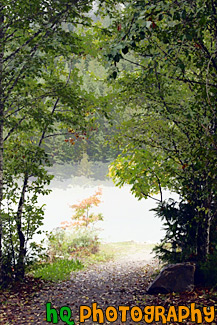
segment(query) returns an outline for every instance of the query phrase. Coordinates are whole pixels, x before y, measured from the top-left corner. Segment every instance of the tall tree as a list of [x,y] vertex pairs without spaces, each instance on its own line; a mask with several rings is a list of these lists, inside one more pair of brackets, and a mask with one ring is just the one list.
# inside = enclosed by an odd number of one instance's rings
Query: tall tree
[[[150,2],[142,1],[131,1],[122,10],[111,29],[115,35],[110,42],[107,57],[112,64],[112,75],[117,81],[121,90],[119,98],[120,102],[127,104],[133,113],[123,127],[123,131],[119,139],[123,146],[123,153],[116,162],[111,172],[120,185],[127,182],[133,185],[132,190],[140,197],[150,195],[151,191],[167,187],[174,190],[193,207],[197,221],[197,249],[196,253],[200,259],[206,259],[209,253],[210,235],[210,227],[216,216],[217,181],[216,176],[217,156],[216,117],[217,71],[217,41],[216,4],[211,0],[206,2],[196,1],[154,1]],[[129,71],[123,71],[119,62],[130,62],[135,69]]]
[[[24,246],[25,242],[22,230],[22,214],[24,210],[26,192],[30,190],[32,183],[28,180],[34,175],[40,180],[43,175],[41,165],[45,163],[47,158],[42,149],[44,139],[58,132],[59,127],[67,133],[69,125],[82,129],[87,121],[86,101],[79,87],[79,78],[73,65],[73,57],[80,54],[84,51],[83,40],[76,32],[75,27],[79,24],[89,26],[91,21],[87,13],[92,9],[93,1],[74,0],[68,1],[61,0],[39,1],[18,1],[2,0],[0,4],[0,212],[0,267],[2,271],[2,240],[4,235],[2,225],[4,218],[4,211],[2,211],[3,187],[11,179],[3,178],[3,171],[9,170],[9,165],[12,169],[9,174],[24,178],[18,202],[18,207],[15,218],[20,245],[20,253],[18,260],[22,270],[23,259],[25,254]],[[13,141],[17,146],[17,151],[13,145]],[[19,153],[18,148],[22,153],[22,157]],[[31,155],[27,159],[26,154]],[[78,87],[74,86],[76,82]]]
[[[78,75],[78,71],[62,62],[62,57],[58,58],[55,55],[55,66],[52,62],[52,54],[50,54],[47,63],[46,70],[43,75],[43,81],[32,78],[28,78],[28,90],[31,91],[26,102],[25,110],[18,111],[16,119],[22,120],[21,126],[16,128],[16,132],[11,132],[10,136],[6,135],[4,158],[6,162],[4,170],[4,194],[7,204],[7,212],[5,212],[4,227],[5,231],[4,238],[4,252],[9,252],[12,248],[11,255],[11,261],[17,277],[23,278],[25,269],[27,249],[28,242],[37,231],[42,221],[42,209],[36,209],[37,197],[38,194],[46,194],[49,192],[43,188],[51,179],[44,167],[50,165],[51,157],[45,150],[45,146],[46,140],[58,134],[70,135],[70,127],[82,130],[92,121],[86,115],[87,108],[92,102],[81,88],[81,81]],[[11,207],[13,202],[17,207],[16,214]],[[6,253],[6,264],[9,260],[8,253]],[[49,59],[51,62],[50,66],[48,63]]]

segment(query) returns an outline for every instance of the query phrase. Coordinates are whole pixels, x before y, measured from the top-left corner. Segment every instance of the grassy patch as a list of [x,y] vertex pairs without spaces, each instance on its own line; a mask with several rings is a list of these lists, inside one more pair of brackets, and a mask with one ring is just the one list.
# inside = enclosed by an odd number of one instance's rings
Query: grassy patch
[[103,245],[101,244],[100,244],[98,253],[92,254],[88,256],[84,259],[82,261],[84,264],[86,266],[99,263],[104,263],[110,260],[113,260],[114,258],[114,254],[110,252],[103,249]]
[[79,270],[83,268],[84,267],[82,263],[80,261],[76,260],[77,261],[71,260],[63,259],[61,260],[57,260],[52,263],[46,263],[36,266],[35,267],[33,271],[31,272],[35,278],[40,278],[44,280],[51,281],[55,282],[68,280],[70,277],[71,272]]
[[142,243],[137,243],[133,241],[127,241],[125,242],[103,243],[99,243],[99,248],[97,253],[86,256],[83,258],[81,258],[82,262],[86,266],[93,264],[99,263],[106,262],[110,260],[117,260],[123,256],[132,255],[136,253],[145,253],[143,252],[149,253],[151,252],[154,246],[154,244]]
[[116,259],[120,257],[125,256],[129,254],[139,253],[146,252],[151,252],[155,245],[156,244],[143,243],[139,243],[132,241],[127,241],[125,242],[118,242],[101,244],[100,246],[100,250],[99,250],[101,254],[106,254],[111,256]]
[[82,256],[78,259],[81,261],[68,260],[67,258],[63,259],[57,259],[52,263],[44,263],[36,266],[32,269],[31,274],[36,278],[40,278],[44,280],[57,282],[62,281],[69,280],[71,272],[76,271],[93,264],[101,263],[106,262],[110,260],[114,260],[118,259],[123,256],[130,254],[146,252],[151,252],[155,244],[142,243],[138,243],[131,241],[128,242],[124,242],[108,243],[104,244],[100,243],[98,253]]

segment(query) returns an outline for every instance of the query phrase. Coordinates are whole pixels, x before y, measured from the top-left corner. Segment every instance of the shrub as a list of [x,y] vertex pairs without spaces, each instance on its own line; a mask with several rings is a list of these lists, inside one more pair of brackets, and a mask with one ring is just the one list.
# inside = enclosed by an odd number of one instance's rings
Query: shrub
[[215,250],[215,253],[209,255],[209,257],[207,261],[202,263],[199,263],[197,267],[197,270],[195,276],[195,280],[196,284],[198,284],[210,287],[217,287],[217,253]]
[[72,205],[71,208],[75,211],[72,217],[70,222],[65,221],[60,224],[62,224],[61,228],[57,228],[56,231],[52,231],[48,238],[48,255],[51,262],[53,262],[56,258],[60,257],[65,258],[83,258],[92,254],[96,254],[99,249],[99,241],[97,231],[95,225],[98,221],[102,221],[103,217],[101,213],[97,213],[97,214],[92,211],[93,207],[97,207],[101,202],[100,196],[102,195],[102,190],[99,188],[95,193],[95,194],[81,201],[80,203]]
[[167,202],[163,202],[159,204],[157,208],[151,210],[156,211],[156,216],[160,218],[163,222],[164,228],[166,230],[166,234],[164,238],[159,245],[154,248],[154,250],[160,259],[164,261],[172,263],[195,260],[196,259],[197,243],[196,239],[197,235],[197,223],[195,217],[195,212],[193,208],[188,203],[182,202],[177,202],[171,199]]
[[48,240],[48,255],[51,262],[60,257],[65,258],[83,258],[92,254],[94,254],[98,251],[99,247],[99,241],[96,230],[80,229],[73,232],[67,232],[66,230],[58,229],[56,231],[49,235]]

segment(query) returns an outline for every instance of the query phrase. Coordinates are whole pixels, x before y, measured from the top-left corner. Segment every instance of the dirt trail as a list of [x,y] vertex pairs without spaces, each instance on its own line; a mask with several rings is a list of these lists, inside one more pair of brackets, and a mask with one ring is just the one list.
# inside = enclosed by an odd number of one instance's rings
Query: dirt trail
[[[45,304],[51,301],[51,307],[56,308],[64,306],[70,307],[72,314],[72,318],[76,325],[81,323],[79,319],[81,305],[92,307],[92,303],[97,303],[97,308],[101,308],[105,315],[106,307],[113,306],[118,311],[118,306],[139,306],[139,302],[144,304],[144,300],[146,289],[150,281],[150,274],[152,273],[156,263],[153,262],[149,251],[142,251],[138,250],[137,252],[130,251],[121,256],[117,259],[105,263],[92,266],[87,269],[72,274],[71,279],[65,282],[46,287],[35,295],[30,303],[25,306],[21,306],[20,310],[19,321],[15,324],[49,324],[46,320]],[[120,317],[122,313],[118,312],[119,318],[115,322],[111,323],[104,317],[104,324],[113,324],[117,325],[122,324]],[[90,318],[82,324],[99,324]],[[130,320],[130,314],[127,321],[123,324],[138,324]],[[59,321],[58,324],[66,324],[65,322]],[[144,324],[140,321],[139,324]]]
[[[114,306],[118,311],[118,306],[127,306],[131,307],[139,304],[138,301],[143,301],[145,292],[150,280],[150,275],[153,271],[155,264],[151,261],[152,257],[149,251],[144,251],[130,252],[112,261],[92,266],[85,270],[80,271],[72,275],[71,280],[55,286],[52,291],[49,291],[43,294],[46,301],[51,301],[52,305],[57,307],[68,306],[72,309],[72,317],[76,325],[81,323],[79,321],[80,307],[82,305],[92,307],[92,303],[97,303],[97,308],[101,308],[104,312],[108,306]],[[98,324],[91,319],[85,320],[85,324]],[[115,325],[123,324],[120,319],[115,321]],[[111,322],[106,321],[106,316],[103,324],[111,324]],[[124,324],[136,324],[129,320]],[[40,324],[48,324],[46,321]],[[37,306],[37,301],[34,302]]]

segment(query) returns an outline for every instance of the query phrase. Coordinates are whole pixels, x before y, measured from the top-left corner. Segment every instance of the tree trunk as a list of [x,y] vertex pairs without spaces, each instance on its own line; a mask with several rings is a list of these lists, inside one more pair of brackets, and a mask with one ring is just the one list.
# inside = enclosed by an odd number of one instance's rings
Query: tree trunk
[[25,195],[28,183],[28,176],[27,173],[24,177],[22,190],[19,202],[16,219],[17,231],[18,234],[20,247],[19,248],[19,254],[17,263],[16,268],[16,280],[23,279],[25,272],[25,265],[24,260],[26,255],[25,242],[25,237],[22,231],[22,222],[23,206],[25,202]]
[[209,211],[206,215],[204,211],[203,210],[203,214],[201,211],[200,216],[200,221],[198,225],[197,245],[197,254],[200,261],[206,261],[210,251],[210,236],[211,218],[211,214]]
[[[3,280],[3,272],[2,268],[3,264],[2,257],[2,243],[3,237],[2,218],[2,214],[1,209],[2,211],[3,190],[3,132],[4,116],[4,112],[3,91],[3,76],[2,78],[3,72],[3,68],[4,48],[4,32],[3,28],[4,16],[2,12],[0,12],[0,284]],[[2,5],[0,2],[0,6],[2,7]]]

